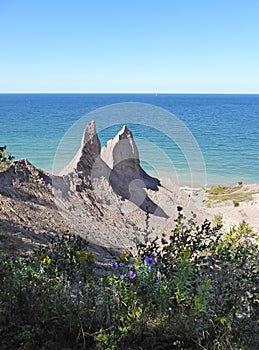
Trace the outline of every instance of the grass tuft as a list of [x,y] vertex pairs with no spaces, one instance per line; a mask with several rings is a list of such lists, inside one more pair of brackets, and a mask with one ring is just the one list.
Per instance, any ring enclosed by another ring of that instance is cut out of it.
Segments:
[[243,186],[242,185],[238,185],[236,186],[221,186],[207,190],[206,191],[209,200],[225,201],[242,202],[248,200],[252,200],[253,195],[259,193],[258,191],[243,192],[239,191],[241,190]]

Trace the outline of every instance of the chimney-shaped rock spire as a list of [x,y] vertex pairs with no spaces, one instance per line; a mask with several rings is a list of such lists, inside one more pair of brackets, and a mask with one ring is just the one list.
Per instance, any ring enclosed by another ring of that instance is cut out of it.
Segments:
[[77,153],[71,162],[61,171],[60,175],[66,175],[75,171],[82,172],[85,176],[90,175],[94,164],[96,160],[100,155],[101,146],[99,138],[96,132],[95,122],[91,121],[86,127],[82,138],[81,145]]

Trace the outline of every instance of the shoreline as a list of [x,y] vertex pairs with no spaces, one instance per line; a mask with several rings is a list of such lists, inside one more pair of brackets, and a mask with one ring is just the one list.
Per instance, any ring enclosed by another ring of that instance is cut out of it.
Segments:
[[224,227],[229,229],[234,226],[237,226],[244,221],[259,235],[259,183],[255,183],[253,184],[238,184],[231,186],[220,186],[209,189],[205,191],[205,199],[203,203],[202,210],[212,222],[217,217],[221,216]]
[[[154,105],[165,110],[174,115],[187,126],[197,141],[206,164],[207,178],[207,187],[222,185],[232,185],[240,181],[246,184],[259,182],[258,171],[258,136],[257,131],[258,119],[256,114],[258,99],[254,97],[248,98],[249,95],[238,94],[236,99],[224,94],[225,98],[206,94],[195,95],[191,94],[164,95],[159,92],[158,97],[134,93],[130,96],[113,94],[110,98],[108,94],[99,93],[95,99],[92,95],[84,94],[80,96],[74,93],[63,98],[61,94],[55,94],[50,98],[44,94],[25,98],[24,95],[12,98],[1,98],[3,115],[8,122],[10,133],[0,132],[0,137],[7,146],[9,151],[18,159],[24,157],[30,160],[33,165],[48,171],[52,171],[52,163],[60,142],[72,126],[82,118],[87,122],[87,116],[91,117],[91,113],[106,106],[132,102]],[[182,171],[190,175],[183,151],[178,152],[177,148],[156,131],[150,131],[134,125],[133,133],[136,137],[136,143],[140,142],[140,155],[141,153],[141,141],[147,141],[163,150],[164,159],[151,152],[150,158],[142,157],[144,162],[146,158],[145,169],[149,174],[152,167],[163,175],[163,171],[160,166],[164,167],[164,171],[170,170],[175,171],[176,178],[182,178]],[[102,146],[112,131],[107,130],[103,131],[101,118],[99,126],[97,117],[96,123],[100,128]],[[142,126],[148,125],[149,119],[142,119],[138,121]],[[243,136],[246,129],[254,131],[245,138]],[[163,162],[167,159],[171,159],[171,165]],[[70,145],[64,149],[71,152]],[[200,171],[199,167],[194,166],[194,170]],[[146,165],[150,159],[150,169]],[[111,117],[111,130],[114,126]],[[125,119],[125,124],[131,121]],[[180,184],[187,185],[182,180]],[[145,143],[142,148],[145,152]],[[154,117],[154,128],[156,122]],[[241,122],[244,118],[245,123]],[[231,139],[234,134],[235,138]]]
[[[221,217],[224,228],[228,230],[233,226],[237,226],[244,221],[259,235],[259,183],[244,184],[240,182],[230,185],[223,185],[211,186],[206,188],[200,187],[181,186],[169,184],[165,187],[172,189],[172,192],[177,193],[178,202],[174,204],[182,206],[186,217],[190,217],[194,212],[198,224],[201,224],[207,218],[213,225],[213,223],[217,217]],[[181,197],[181,193],[186,195]]]
[[[101,256],[106,254],[106,249],[110,250],[112,255],[115,248],[127,249],[131,246],[137,231],[140,233],[145,232],[146,222],[146,213],[129,200],[124,200],[113,192],[108,182],[98,178],[97,187],[80,187],[76,188],[75,184],[80,183],[80,177],[54,178],[54,187],[52,181],[52,175],[34,167],[27,160],[13,162],[11,166],[0,172],[0,200],[1,204],[0,217],[0,231],[9,232],[11,241],[17,242],[18,246],[30,248],[33,242],[37,244],[43,242],[46,234],[50,236],[56,233],[68,232],[72,234],[86,236],[94,247],[98,247]],[[221,218],[224,230],[228,230],[234,226],[238,227],[244,220],[259,237],[259,183],[216,187],[212,190],[183,188],[175,184],[171,186],[161,181],[161,185],[157,191],[147,190],[147,194],[151,201],[157,205],[157,211],[150,215],[149,226],[152,230],[151,235],[155,236],[165,233],[170,234],[174,226],[177,215],[177,206],[183,207],[183,215],[190,220],[195,213],[195,221],[200,227],[206,218],[213,225],[217,219]]]
[[[255,185],[259,184],[259,179],[258,182],[254,181],[233,181],[225,181],[213,182],[208,182],[205,184],[201,184],[197,182],[193,181],[192,182],[184,181],[173,181],[173,179],[169,176],[165,175],[158,179],[162,182],[170,182],[177,185],[183,190],[192,191],[203,190],[207,190],[220,187],[231,187],[241,185],[247,186],[248,185]],[[153,173],[148,173],[152,176],[156,177]]]

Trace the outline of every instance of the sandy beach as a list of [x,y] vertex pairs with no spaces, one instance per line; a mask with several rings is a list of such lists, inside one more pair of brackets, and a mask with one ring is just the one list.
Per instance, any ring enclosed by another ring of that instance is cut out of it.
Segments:
[[[175,220],[178,214],[177,207],[183,208],[183,213],[187,220],[195,217],[195,222],[200,226],[206,218],[214,225],[220,222],[226,231],[244,221],[259,235],[259,184],[244,184],[240,182],[233,186],[220,186],[209,189],[193,189],[183,188],[179,185],[171,182],[167,179],[159,179],[152,177],[145,172],[141,166],[139,155],[132,133],[125,126],[111,142],[108,156],[112,158],[111,164],[102,156],[100,142],[95,129],[95,125],[92,121],[86,127],[81,147],[78,151],[78,155],[70,166],[60,175],[54,175],[37,168],[26,159],[17,160],[0,171],[0,229],[6,233],[8,238],[17,241],[13,244],[26,251],[30,250],[34,244],[41,244],[46,236],[67,233],[75,235],[80,235],[88,239],[94,250],[101,260],[110,260],[116,250],[130,250],[137,238],[141,241],[147,231],[151,240],[171,232],[175,225]],[[147,211],[149,217],[147,223]]]
[[180,188],[179,186],[169,183],[164,180],[161,188],[158,193],[151,194],[152,199],[158,202],[170,217],[163,227],[163,222],[160,218],[156,217],[151,218],[151,225],[159,230],[163,230],[169,233],[174,224],[174,220],[177,215],[177,206],[182,206],[184,215],[188,218],[194,218],[199,226],[206,219],[210,221],[214,226],[218,222],[222,222],[224,229],[229,230],[232,226],[237,226],[244,221],[259,235],[259,184],[240,184],[229,186],[222,185],[205,190],[203,189],[194,189]]
[[[214,217],[219,215],[222,216],[224,227],[229,228],[240,223],[240,222],[245,221],[259,234],[259,184],[246,184],[244,185],[239,185],[225,188],[225,194],[213,195],[213,193],[207,192],[205,196],[205,200],[203,204],[202,210],[207,215],[209,219],[213,221]],[[222,186],[222,193],[224,193],[224,187]],[[230,193],[228,194],[228,189]]]

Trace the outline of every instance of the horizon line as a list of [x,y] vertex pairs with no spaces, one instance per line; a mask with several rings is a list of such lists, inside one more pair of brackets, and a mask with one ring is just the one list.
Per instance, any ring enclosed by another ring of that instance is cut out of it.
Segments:
[[212,92],[200,92],[202,91],[196,92],[188,92],[181,91],[183,92],[156,91],[89,91],[85,92],[79,91],[38,91],[17,91],[1,92],[0,90],[0,94],[152,94],[156,95],[163,94],[212,94],[223,94],[225,95],[229,94],[236,95],[240,94],[245,95],[243,94],[255,95],[259,94],[259,92],[218,92],[220,91]]

